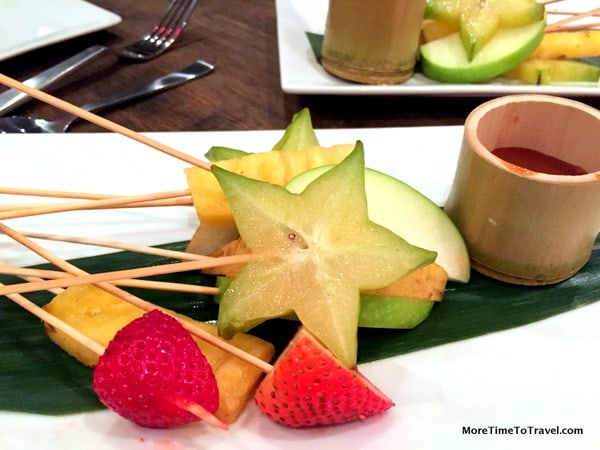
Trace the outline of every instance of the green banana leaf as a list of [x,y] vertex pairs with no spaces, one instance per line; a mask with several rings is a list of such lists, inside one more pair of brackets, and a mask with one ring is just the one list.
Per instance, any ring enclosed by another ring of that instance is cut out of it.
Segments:
[[[359,330],[359,362],[366,362],[411,352],[523,325],[593,303],[600,298],[600,249],[594,251],[589,262],[576,276],[558,285],[543,287],[523,287],[504,284],[474,273],[469,284],[449,283],[444,300],[435,306],[427,320],[412,330],[383,330],[363,329]],[[102,408],[91,387],[92,369],[83,366],[65,353],[46,338],[41,321],[3,297],[0,302],[0,410],[55,415],[96,410]],[[200,320],[211,321],[217,317],[217,307],[210,296],[130,289],[135,294],[152,302],[178,311]],[[125,252],[111,254],[74,260],[74,264],[91,273],[165,263],[167,259]],[[287,320],[274,320],[254,329],[253,333],[272,341],[280,351],[294,333],[294,326]],[[189,272],[157,277],[153,279],[210,285],[214,284],[214,277]],[[39,306],[49,301],[52,294],[40,292],[26,295]],[[181,242],[162,246],[176,250],[184,250],[187,242]],[[7,284],[17,282],[14,278],[4,276],[0,281]],[[39,268],[51,268],[46,264]]]

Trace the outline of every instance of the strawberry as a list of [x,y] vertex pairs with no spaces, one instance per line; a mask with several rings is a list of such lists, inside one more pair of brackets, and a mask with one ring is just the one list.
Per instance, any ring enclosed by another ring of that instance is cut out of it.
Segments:
[[217,420],[212,415],[218,408],[218,389],[212,369],[196,343],[189,334],[176,319],[156,309],[145,314],[118,331],[99,360],[93,375],[93,388],[102,402],[113,411],[137,424],[145,427],[164,428],[185,424],[204,418]]
[[259,409],[271,419],[283,425],[296,428],[345,423],[365,419],[370,416],[383,412],[393,406],[393,402],[356,370],[349,369],[341,365],[330,352],[307,331],[302,327],[276,362],[272,370],[262,381],[255,395],[255,401]]

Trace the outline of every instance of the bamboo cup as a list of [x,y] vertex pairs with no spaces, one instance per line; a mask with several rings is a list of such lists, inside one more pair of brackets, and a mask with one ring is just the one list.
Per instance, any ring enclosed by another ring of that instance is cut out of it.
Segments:
[[326,26],[321,55],[321,63],[326,70],[335,76],[358,83],[379,85],[384,84],[395,84],[404,82],[412,76],[417,59],[420,33],[426,4],[426,0],[379,0],[375,1],[357,0],[329,0]]
[[[589,259],[600,225],[600,111],[577,101],[546,95],[511,95],[486,102],[471,112],[465,123],[463,141],[453,185],[446,206],[447,213],[453,219],[466,241],[474,269],[493,278],[511,283],[525,285],[540,285],[557,283],[570,277],[582,268]],[[528,169],[525,164],[516,165],[499,158],[491,152],[501,147],[530,148],[583,168],[585,175],[553,175]]]

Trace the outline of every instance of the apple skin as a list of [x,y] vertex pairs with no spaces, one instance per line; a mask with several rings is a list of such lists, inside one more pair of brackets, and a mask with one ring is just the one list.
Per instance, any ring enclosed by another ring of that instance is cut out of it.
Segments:
[[[438,254],[435,262],[445,269],[450,280],[465,283],[470,279],[470,260],[464,240],[453,222],[439,206],[421,193],[400,180],[373,169],[365,168],[365,187],[367,196],[369,219],[387,228],[413,245],[434,251]],[[292,192],[299,193],[313,180],[332,166],[322,166],[304,172],[294,178],[286,187]]]
[[[360,300],[360,312],[358,326],[362,328],[401,329],[410,329],[415,327],[427,319],[436,302],[427,300],[404,297],[361,293]],[[222,276],[216,276],[216,286],[220,291],[215,297],[215,301],[218,305],[224,292],[229,286],[233,279]],[[282,319],[294,320],[298,320],[294,314],[290,314]]]
[[545,13],[545,6],[535,0],[427,0],[425,18],[436,20],[459,27],[459,31],[462,42],[469,59],[470,60],[487,44],[500,29],[520,27],[542,20]]
[[543,38],[546,19],[542,20],[522,27],[506,29],[500,29],[490,41],[470,61],[463,45],[459,33],[455,33],[440,39],[428,43],[420,47],[422,72],[432,80],[442,82],[460,84],[483,82],[507,72],[524,60],[537,48]]
[[361,306],[359,318],[359,327],[368,328],[403,329],[412,329],[427,319],[436,302],[406,297],[400,297],[373,295],[361,293]]

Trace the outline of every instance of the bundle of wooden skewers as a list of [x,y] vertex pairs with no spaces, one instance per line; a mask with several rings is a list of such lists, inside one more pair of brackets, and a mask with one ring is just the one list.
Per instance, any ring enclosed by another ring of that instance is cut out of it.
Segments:
[[[190,190],[181,190],[129,196],[80,192],[12,187],[0,187],[0,193],[20,198],[37,197],[34,203],[16,203],[0,206],[0,233],[33,252],[57,269],[49,270],[14,266],[0,260],[0,274],[19,277],[25,281],[8,284],[0,284],[0,296],[4,296],[39,318],[49,327],[63,333],[98,356],[104,355],[106,348],[63,320],[27,298],[24,294],[39,291],[48,291],[57,295],[72,286],[94,285],[132,305],[145,311],[159,310],[172,313],[121,288],[128,287],[197,294],[214,295],[219,291],[213,286],[204,286],[142,279],[153,276],[200,270],[249,261],[250,254],[222,257],[211,257],[186,252],[106,240],[17,230],[6,223],[10,220],[48,214],[99,209],[146,208],[168,206],[192,206]],[[163,264],[97,273],[88,273],[38,244],[39,240],[66,242],[114,249],[167,258],[171,262]],[[87,112],[69,103],[30,87],[1,74],[0,83],[23,91],[35,98],[61,109],[77,115],[110,131],[118,133],[194,166],[210,171],[210,164],[103,118]],[[272,366],[265,359],[256,356],[188,321],[172,315],[190,334],[266,373],[272,371]],[[201,417],[213,425],[225,427],[220,420],[210,420],[210,415]],[[39,202],[38,198],[47,198],[53,201]]]
[[[551,16],[559,17],[561,18],[546,27],[546,32],[570,31],[574,31],[586,29],[600,28],[600,8],[595,8],[581,12],[577,12],[552,8],[547,8],[547,13]],[[562,2],[565,0],[540,0],[539,3],[546,5],[550,5]]]

